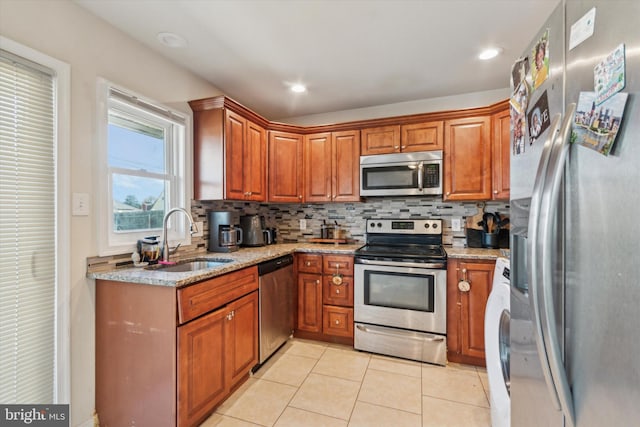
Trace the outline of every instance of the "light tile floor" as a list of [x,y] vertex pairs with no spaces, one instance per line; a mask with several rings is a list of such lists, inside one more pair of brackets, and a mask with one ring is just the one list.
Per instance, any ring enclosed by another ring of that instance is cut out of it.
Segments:
[[321,342],[291,339],[283,347],[203,423],[202,427],[246,427],[250,426],[301,427],[374,427],[432,426],[491,427],[486,369],[454,364],[442,367],[356,351],[350,348]]

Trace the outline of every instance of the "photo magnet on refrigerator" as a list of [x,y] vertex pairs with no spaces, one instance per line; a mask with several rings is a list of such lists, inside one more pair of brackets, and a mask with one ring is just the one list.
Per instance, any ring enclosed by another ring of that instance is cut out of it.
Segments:
[[596,104],[598,105],[605,101],[616,93],[622,90],[625,85],[625,45],[621,44],[601,62],[594,67],[594,86],[596,94]]
[[529,128],[529,140],[531,146],[550,125],[550,115],[548,105],[547,91],[545,90],[531,109],[528,114],[527,120]]

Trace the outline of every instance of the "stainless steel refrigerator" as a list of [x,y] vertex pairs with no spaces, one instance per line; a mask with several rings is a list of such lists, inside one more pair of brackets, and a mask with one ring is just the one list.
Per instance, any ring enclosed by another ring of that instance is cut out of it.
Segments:
[[[526,117],[524,127],[513,122],[511,169],[511,292],[510,369],[511,425],[519,427],[560,426],[595,427],[640,426],[640,220],[640,12],[640,0],[585,1],[563,0],[516,63],[512,73],[514,84],[512,119]],[[571,141],[571,130],[576,104],[582,91],[594,91],[594,67],[624,42],[626,64],[624,93],[629,94],[614,146],[608,156]],[[535,52],[541,41],[546,43],[547,79],[536,88],[531,68],[535,66]],[[549,114],[541,131],[535,127],[533,110],[545,111]],[[527,75],[531,88],[517,85]],[[546,95],[547,103],[539,99]]]

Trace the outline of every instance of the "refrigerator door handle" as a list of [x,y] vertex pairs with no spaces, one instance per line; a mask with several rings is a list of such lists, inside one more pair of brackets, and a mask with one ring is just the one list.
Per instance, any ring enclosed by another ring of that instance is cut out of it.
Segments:
[[572,123],[577,104],[573,103],[567,106],[563,124],[560,132],[552,148],[545,181],[545,191],[542,196],[541,205],[541,227],[540,234],[542,238],[539,241],[542,270],[542,278],[543,318],[542,324],[546,338],[547,356],[555,390],[560,404],[560,408],[565,416],[567,427],[574,426],[574,414],[573,399],[564,365],[560,339],[557,332],[555,308],[553,293],[554,272],[553,263],[556,257],[552,250],[553,244],[556,240],[554,222],[558,214],[558,209],[560,186],[565,168],[566,158],[569,147],[569,137]]
[[561,115],[557,113],[552,120],[549,133],[543,147],[534,183],[530,207],[527,246],[527,268],[531,306],[531,316],[533,320],[534,334],[542,371],[552,404],[557,410],[561,410],[559,399],[553,381],[546,347],[548,342],[542,323],[542,317],[544,301],[542,297],[542,286],[540,274],[541,270],[541,253],[540,230],[542,197],[545,192],[547,171],[552,149],[560,122]]

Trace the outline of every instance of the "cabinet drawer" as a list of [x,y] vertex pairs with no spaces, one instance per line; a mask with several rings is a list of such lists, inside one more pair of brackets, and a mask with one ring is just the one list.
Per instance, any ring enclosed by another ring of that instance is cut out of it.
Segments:
[[217,308],[253,291],[258,289],[258,275],[257,266],[253,266],[192,285],[178,290],[177,294],[179,323],[181,324]]
[[323,278],[323,303],[333,305],[349,307],[353,308],[353,300],[354,296],[353,291],[353,277],[342,276],[342,284],[338,285],[334,284],[332,275],[325,275]]
[[338,273],[347,276],[353,276],[353,256],[345,255],[324,255],[323,260],[323,268],[324,274],[329,274]]
[[297,267],[299,272],[310,273],[322,273],[322,254],[297,254]]
[[349,308],[326,305],[323,308],[323,333],[329,335],[348,337],[353,337],[353,326],[354,322],[353,317],[353,309]]

